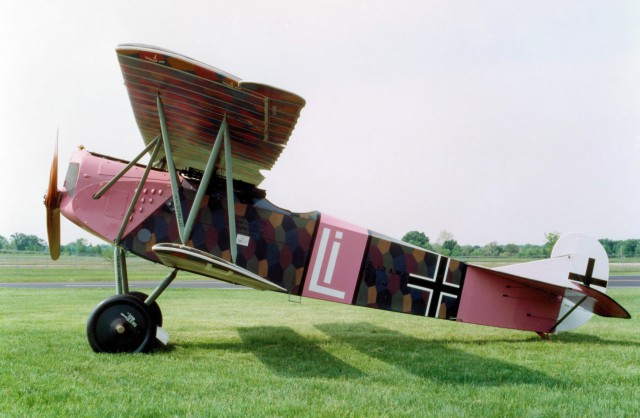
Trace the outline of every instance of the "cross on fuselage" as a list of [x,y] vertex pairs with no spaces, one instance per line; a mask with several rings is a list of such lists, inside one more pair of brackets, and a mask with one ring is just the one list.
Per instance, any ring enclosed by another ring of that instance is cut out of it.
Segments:
[[[462,283],[459,284],[447,283],[446,280],[449,264],[449,257],[440,256],[434,274],[432,278],[410,273],[408,284],[410,288],[427,291],[430,293],[425,316],[436,318],[439,316],[439,312],[442,301],[441,300],[443,296],[447,296],[452,297],[458,300],[460,296],[461,287]],[[453,314],[455,315],[458,309],[456,307]],[[452,312],[447,312],[448,318]],[[449,311],[449,307],[446,308]]]

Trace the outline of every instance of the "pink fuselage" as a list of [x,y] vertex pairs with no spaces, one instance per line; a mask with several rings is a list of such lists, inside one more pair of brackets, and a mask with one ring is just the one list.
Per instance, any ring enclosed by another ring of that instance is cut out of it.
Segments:
[[[482,271],[468,270],[465,263],[398,241],[318,212],[294,213],[280,208],[267,201],[265,192],[250,184],[234,181],[236,243],[230,243],[225,179],[215,177],[210,184],[198,212],[192,234],[184,244],[231,261],[230,245],[235,245],[237,250],[236,264],[286,289],[288,293],[332,301],[430,317],[542,332],[546,332],[557,318],[562,298],[560,294],[539,298],[541,292],[520,290],[513,303],[504,303],[506,282]],[[136,165],[98,199],[93,196],[126,166],[125,162],[79,150],[72,157],[62,192],[61,213],[75,224],[108,242],[114,242],[124,225],[120,246],[140,257],[158,263],[159,259],[151,249],[155,243],[180,243],[168,171],[152,169],[126,222],[126,216],[145,168]],[[179,195],[185,219],[190,211],[200,181],[181,174]],[[538,300],[532,305],[526,303],[530,297]]]

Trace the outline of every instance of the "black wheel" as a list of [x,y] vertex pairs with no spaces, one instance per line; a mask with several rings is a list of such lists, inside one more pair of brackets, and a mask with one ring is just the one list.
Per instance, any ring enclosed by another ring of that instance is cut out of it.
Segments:
[[[151,316],[154,320],[157,326],[162,326],[163,322],[163,318],[161,310],[159,306],[155,300],[151,305],[147,307]],[[134,296],[143,302],[147,299],[148,295],[142,292],[137,291],[133,291],[128,294]]]
[[122,352],[129,353],[146,352],[152,347],[155,340],[156,326],[147,306],[136,297],[129,295],[118,295],[107,299],[98,304],[90,316],[87,323],[87,336],[90,345],[95,352],[117,353]]

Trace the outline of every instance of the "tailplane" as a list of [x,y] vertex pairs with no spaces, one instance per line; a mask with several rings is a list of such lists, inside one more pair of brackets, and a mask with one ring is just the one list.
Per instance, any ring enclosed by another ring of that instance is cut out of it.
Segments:
[[554,246],[549,259],[496,268],[495,270],[529,279],[562,287],[566,289],[564,293],[556,324],[548,332],[561,332],[574,329],[586,323],[594,314],[611,317],[630,318],[629,313],[621,306],[605,294],[609,277],[609,264],[606,252],[600,243],[595,239],[587,235],[576,233],[570,233],[561,237]]

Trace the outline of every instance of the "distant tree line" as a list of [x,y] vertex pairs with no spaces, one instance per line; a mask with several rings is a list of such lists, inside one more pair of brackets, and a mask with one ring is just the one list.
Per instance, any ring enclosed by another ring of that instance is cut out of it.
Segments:
[[[47,242],[35,235],[30,235],[22,233],[14,233],[8,239],[0,234],[0,251],[5,252],[30,252],[35,253],[48,252],[48,247]],[[61,245],[61,255],[99,256],[111,259],[113,256],[113,245],[107,244],[90,244],[85,238],[80,238],[65,245]]]
[[[533,258],[545,258],[549,256],[554,245],[561,235],[557,232],[545,233],[546,242],[542,245],[528,244],[519,245],[511,243],[503,245],[493,241],[483,246],[475,245],[460,245],[454,238],[452,234],[446,231],[441,232],[436,242],[432,243],[429,238],[423,232],[415,231],[410,231],[403,236],[402,240],[420,247],[449,256],[461,258],[474,257],[510,257]],[[21,233],[14,233],[8,239],[0,234],[0,252],[48,252],[48,247],[46,241],[34,235],[29,235]],[[90,244],[85,238],[80,238],[72,242],[61,246],[61,255],[99,256],[109,259],[113,258],[113,244]],[[640,239],[614,240],[605,238],[599,240],[610,258],[635,257],[640,256]]]
[[[444,255],[461,258],[474,257],[509,257],[532,258],[545,258],[550,256],[552,248],[561,235],[557,232],[545,233],[546,242],[542,245],[528,244],[520,245],[511,243],[503,245],[493,241],[483,246],[473,245],[459,245],[450,232],[442,231],[434,244],[423,232],[415,231],[410,231],[403,236],[402,240],[415,245]],[[599,240],[610,258],[633,257],[640,256],[640,239],[614,240],[604,238]]]

